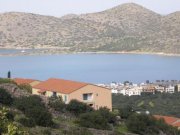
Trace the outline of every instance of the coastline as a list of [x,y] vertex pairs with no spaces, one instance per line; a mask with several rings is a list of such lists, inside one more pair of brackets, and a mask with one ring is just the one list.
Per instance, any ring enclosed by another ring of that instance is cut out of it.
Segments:
[[[93,52],[89,51],[85,52],[77,52],[75,51],[73,52],[61,50],[55,50],[51,48],[46,48],[30,49],[25,48],[27,49],[14,48],[16,49],[12,48],[0,48],[0,50],[11,50],[20,51],[16,53],[3,53],[2,55],[0,51],[0,56],[30,56],[47,55],[54,55],[71,54],[129,54],[146,55],[151,55],[168,56],[178,56],[179,58],[180,54],[167,53],[161,52],[145,52],[133,51],[129,52],[123,51],[101,51]],[[31,51],[29,52],[27,51],[26,53],[26,50],[33,50],[31,53]],[[21,50],[25,50],[25,52],[21,52]]]
[[161,52],[135,52],[137,51],[127,52],[122,51],[116,52],[102,51],[98,51],[100,52],[77,52],[77,54],[130,54],[145,55],[153,55],[168,56],[180,56],[180,54],[165,53]]

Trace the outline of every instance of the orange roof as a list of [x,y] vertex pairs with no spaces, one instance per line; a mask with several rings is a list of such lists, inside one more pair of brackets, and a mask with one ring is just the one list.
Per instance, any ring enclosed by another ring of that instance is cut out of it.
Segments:
[[13,79],[18,85],[23,84],[29,84],[35,81],[37,81],[32,79],[19,78],[15,78]]
[[38,92],[51,91],[67,94],[72,93],[72,92],[77,90],[89,84],[86,83],[73,81],[60,79],[51,78],[47,80],[43,82],[42,82],[32,88],[40,89],[40,91]]
[[180,118],[173,117],[167,116],[155,115],[153,116],[157,119],[164,119],[164,121],[168,124],[176,127],[180,127]]
[[173,124],[174,126],[179,127],[180,127],[180,120],[179,120]]

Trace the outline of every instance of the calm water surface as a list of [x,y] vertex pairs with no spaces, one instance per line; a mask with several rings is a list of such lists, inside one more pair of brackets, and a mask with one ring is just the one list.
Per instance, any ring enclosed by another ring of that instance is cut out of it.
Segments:
[[43,80],[52,77],[68,79],[86,82],[97,83],[109,83],[113,81],[120,82],[127,80],[132,81],[137,83],[142,82],[146,80],[154,81],[159,79],[160,80],[180,80],[180,57],[174,57],[151,55],[146,55],[124,54],[74,54],[70,55],[62,55],[40,56],[0,56],[0,77],[6,77],[8,70],[10,70],[12,74],[12,77],[18,77],[31,78]]

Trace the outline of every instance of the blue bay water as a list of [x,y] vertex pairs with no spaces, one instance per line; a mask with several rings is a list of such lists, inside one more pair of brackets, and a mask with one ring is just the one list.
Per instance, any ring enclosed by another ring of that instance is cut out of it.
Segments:
[[45,80],[52,77],[55,78],[60,78],[79,81],[94,83],[109,83],[113,81],[119,82],[123,82],[127,80],[137,83],[144,82],[147,80],[153,81],[158,80],[180,80],[180,57],[172,56],[171,57],[167,56],[149,55],[127,54],[66,54],[68,55],[63,55],[31,56],[0,56],[0,77],[6,77],[9,70],[11,71],[13,77],[19,77],[37,79],[41,80]]

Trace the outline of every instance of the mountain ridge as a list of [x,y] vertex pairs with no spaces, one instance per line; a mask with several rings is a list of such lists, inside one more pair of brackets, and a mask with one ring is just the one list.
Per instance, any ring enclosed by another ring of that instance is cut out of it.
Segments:
[[120,5],[115,7],[101,12],[78,15],[72,14],[64,16],[59,18],[51,16],[47,16],[30,13],[12,12],[0,14],[0,48],[58,48],[58,51],[73,52],[96,52],[100,51],[113,52],[129,52],[133,51],[140,52],[152,52],[175,53],[180,54],[180,42],[179,38],[180,32],[180,11],[175,12],[164,16],[154,12],[139,5],[131,3]]

